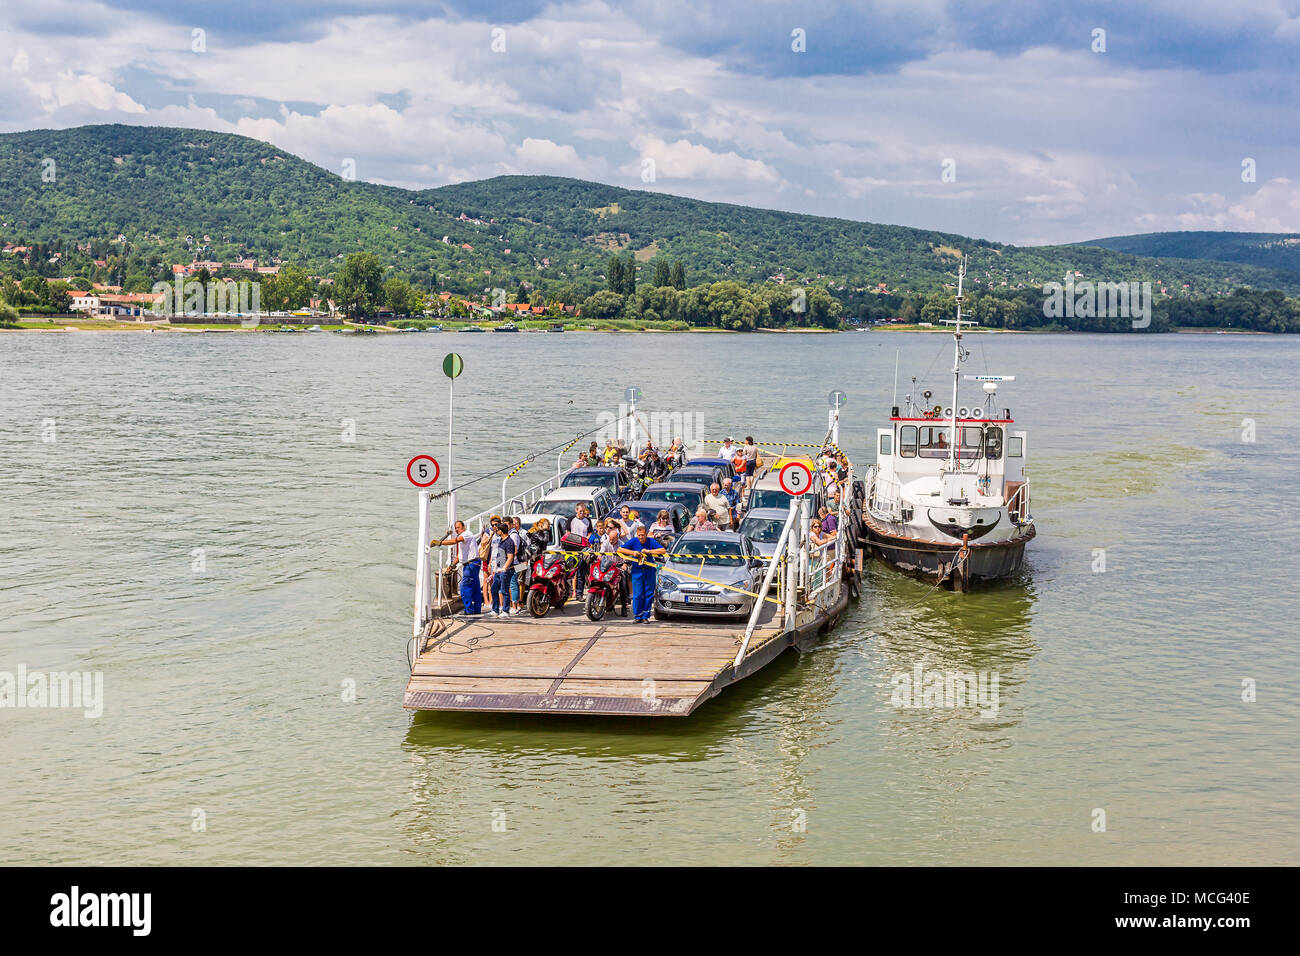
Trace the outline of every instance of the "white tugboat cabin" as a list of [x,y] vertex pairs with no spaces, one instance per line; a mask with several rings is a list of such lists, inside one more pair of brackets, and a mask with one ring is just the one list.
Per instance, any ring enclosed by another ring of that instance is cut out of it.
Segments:
[[932,392],[906,396],[905,408],[893,407],[889,427],[877,429],[877,462],[868,475],[867,509],[863,515],[874,552],[904,570],[935,576],[962,591],[975,582],[1005,578],[1020,570],[1025,545],[1035,534],[1025,467],[1027,436],[1023,430],[1015,430],[1009,407],[998,407],[998,385],[1015,380],[1013,375],[965,375],[964,380],[983,383],[980,404],[958,405],[961,363],[968,354],[961,347],[961,282],[966,268],[959,270],[952,405],[929,405]]

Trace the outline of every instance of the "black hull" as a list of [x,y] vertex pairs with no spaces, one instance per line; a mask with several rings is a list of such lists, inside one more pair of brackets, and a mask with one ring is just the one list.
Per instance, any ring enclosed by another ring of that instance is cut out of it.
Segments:
[[973,541],[968,544],[969,552],[963,574],[954,576],[950,571],[962,547],[960,542],[950,543],[924,540],[891,533],[867,517],[866,521],[870,550],[878,556],[901,570],[935,580],[942,576],[949,586],[967,586],[1004,580],[1017,574],[1023,563],[1025,546],[1037,534],[1032,525],[1024,536],[1015,540],[984,544]]

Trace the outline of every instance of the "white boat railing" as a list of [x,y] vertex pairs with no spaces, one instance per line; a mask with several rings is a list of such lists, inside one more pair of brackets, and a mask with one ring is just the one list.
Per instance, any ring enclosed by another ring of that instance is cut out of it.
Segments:
[[877,465],[872,465],[868,472],[867,493],[866,505],[873,515],[889,521],[902,522],[903,505],[900,482],[893,476],[881,474]]
[[1023,482],[1007,500],[1006,505],[1009,514],[1017,524],[1025,524],[1032,521],[1032,516],[1030,503],[1029,480],[1025,477]]

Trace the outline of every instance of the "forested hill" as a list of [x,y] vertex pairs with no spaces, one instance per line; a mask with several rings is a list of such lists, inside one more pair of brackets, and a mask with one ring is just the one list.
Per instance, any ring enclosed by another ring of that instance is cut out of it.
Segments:
[[1245,264],[1264,268],[1300,272],[1300,234],[1260,233],[1214,231],[1179,231],[1121,236],[1098,239],[1083,243],[1134,255],[1212,260]]
[[[1032,288],[1062,277],[1067,269],[1100,281],[1153,280],[1173,293],[1218,293],[1238,284],[1300,292],[1300,273],[1233,263],[1141,258],[1097,246],[1017,247],[938,232],[734,206],[555,177],[511,176],[414,192],[350,180],[254,139],[206,131],[113,125],[0,134],[0,239],[13,244],[39,242],[63,251],[76,242],[94,259],[113,259],[124,279],[151,280],[175,263],[248,257],[297,263],[323,275],[331,273],[346,254],[366,250],[419,286],[467,292],[527,282],[569,302],[603,288],[611,251],[634,253],[642,280],[649,280],[656,257],[683,262],[690,284],[729,278],[758,283],[773,275],[845,289],[936,290],[952,280],[959,251],[971,256],[971,274],[980,288]],[[66,254],[42,270],[66,270],[77,256]]]

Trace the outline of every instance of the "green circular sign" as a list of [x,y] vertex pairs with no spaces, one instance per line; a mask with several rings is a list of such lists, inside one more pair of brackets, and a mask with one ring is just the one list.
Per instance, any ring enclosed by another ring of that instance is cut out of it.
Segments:
[[450,353],[445,356],[442,364],[442,368],[445,375],[449,378],[453,379],[459,376],[463,372],[464,364],[462,357],[456,353]]

